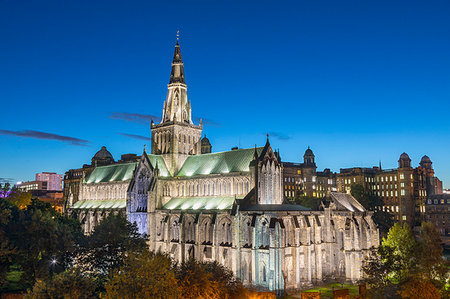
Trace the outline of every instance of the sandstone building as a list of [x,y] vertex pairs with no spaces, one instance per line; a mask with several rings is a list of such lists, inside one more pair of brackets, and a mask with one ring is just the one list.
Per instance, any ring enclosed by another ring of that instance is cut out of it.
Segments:
[[[203,261],[216,261],[230,268],[244,283],[278,291],[286,288],[297,288],[331,279],[354,281],[361,279],[361,265],[370,248],[378,246],[378,231],[371,217],[371,212],[366,211],[351,195],[334,192],[329,193],[329,200],[323,203],[319,211],[312,211],[302,206],[290,204],[285,198],[284,171],[288,167],[281,162],[279,153],[273,151],[268,137],[264,146],[220,152],[212,152],[212,147],[206,136],[202,138],[202,123],[193,124],[191,103],[188,98],[180,47],[177,41],[161,123],[151,123],[151,149],[149,154],[145,148],[138,160],[116,162],[103,148],[94,158],[90,166],[74,171],[79,176],[67,177],[68,211],[80,219],[87,234],[109,213],[124,213],[130,221],[135,223],[141,233],[148,235],[150,249],[167,253],[178,262],[193,258]],[[315,173],[314,157],[305,153],[305,164],[302,170],[311,174]],[[306,179],[307,190],[314,190],[314,183]]]

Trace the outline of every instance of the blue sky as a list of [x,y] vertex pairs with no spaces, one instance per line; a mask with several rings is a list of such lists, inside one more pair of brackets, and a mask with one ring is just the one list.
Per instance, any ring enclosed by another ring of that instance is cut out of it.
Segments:
[[401,152],[408,152],[415,167],[425,153],[432,159],[437,176],[450,188],[450,1],[442,1],[198,1],[24,1],[2,0],[0,4],[0,95],[2,110],[0,122],[0,179],[32,180],[35,173],[43,171],[64,172],[88,162],[101,146],[105,144],[117,160],[124,153],[141,153],[147,141],[129,135],[150,137],[150,129],[144,118],[132,119],[124,117],[137,114],[161,116],[170,70],[177,29],[181,35],[180,41],[193,115],[210,121],[203,129],[216,151],[227,150],[234,146],[247,147],[265,144],[265,133],[270,132],[272,147],[280,149],[283,161],[300,161],[308,145],[313,149],[319,169],[330,168],[335,171],[345,167],[378,165],[380,159],[384,168],[395,168]]

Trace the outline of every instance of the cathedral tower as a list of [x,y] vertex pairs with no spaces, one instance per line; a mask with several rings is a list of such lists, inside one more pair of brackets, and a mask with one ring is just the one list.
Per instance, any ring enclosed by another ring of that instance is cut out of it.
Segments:
[[161,124],[151,124],[152,137],[151,154],[162,155],[171,174],[175,175],[181,167],[188,155],[195,155],[201,153],[201,143],[202,123],[200,120],[200,125],[196,125],[192,122],[191,109],[191,105],[187,95],[187,86],[185,82],[184,65],[182,60],[179,42],[177,37],[177,42],[175,48],[167,95],[164,105]]

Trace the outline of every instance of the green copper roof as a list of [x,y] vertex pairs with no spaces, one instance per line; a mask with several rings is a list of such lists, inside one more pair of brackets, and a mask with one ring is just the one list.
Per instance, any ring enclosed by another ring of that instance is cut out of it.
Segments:
[[[253,160],[254,148],[248,149],[239,149],[230,151],[214,153],[189,156],[184,163],[177,175],[178,177],[199,175],[216,174],[221,174],[235,172],[245,172],[249,171],[249,163]],[[259,156],[263,149],[262,147],[256,149]]]
[[86,179],[86,184],[95,183],[121,181],[131,180],[133,173],[135,168],[138,163],[136,162],[132,162],[134,163],[116,164],[105,166],[96,167],[90,175]]
[[72,209],[122,209],[126,208],[126,200],[124,199],[122,200],[84,200],[76,202],[72,207]]
[[171,175],[170,174],[162,157],[163,156],[148,154],[147,155],[151,163],[154,168],[158,165],[160,176],[166,177]]
[[235,198],[233,197],[193,197],[189,198],[183,197],[184,198],[178,197],[180,198],[172,198],[164,205],[162,209],[171,210],[220,210],[231,209],[233,205]]

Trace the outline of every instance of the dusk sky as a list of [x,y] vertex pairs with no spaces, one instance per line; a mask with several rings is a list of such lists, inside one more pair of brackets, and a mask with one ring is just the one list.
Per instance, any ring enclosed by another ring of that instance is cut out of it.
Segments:
[[383,168],[396,168],[401,152],[408,153],[415,168],[424,154],[431,158],[437,176],[450,188],[450,1],[260,1],[256,2],[238,1],[30,1],[0,0],[0,94],[2,113],[0,120],[0,182],[33,180],[35,172],[50,171],[61,173],[87,163],[104,144],[117,160],[125,153],[142,153],[144,144],[149,145],[151,116],[161,117],[178,29],[188,91],[196,124],[201,117],[205,125],[203,131],[211,141],[214,151],[230,150],[234,145],[244,148],[264,145],[268,132],[272,147],[279,150],[283,161],[301,162],[306,148],[310,146],[316,156],[318,171],[328,167],[333,171],[348,167],[371,167],[382,163]]

